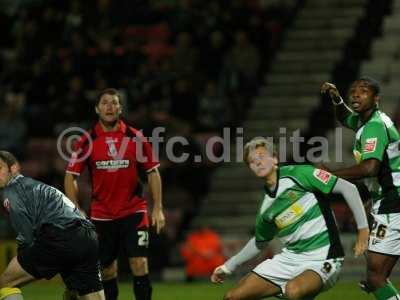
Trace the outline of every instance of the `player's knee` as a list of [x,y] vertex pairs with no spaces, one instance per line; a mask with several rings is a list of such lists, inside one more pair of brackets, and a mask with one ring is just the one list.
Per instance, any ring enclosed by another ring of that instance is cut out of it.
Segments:
[[131,258],[130,261],[130,267],[133,274],[133,275],[138,276],[142,276],[147,274],[148,272],[148,265],[147,258],[145,257],[137,257],[135,258]]
[[113,279],[117,277],[118,270],[116,261],[115,263],[114,261],[112,264],[102,269],[102,279],[103,281]]
[[285,289],[285,295],[288,299],[293,300],[301,299],[302,295],[301,294],[301,289],[297,284],[292,282],[288,282]]
[[375,261],[377,260],[370,259],[368,263],[367,276],[367,283],[369,287],[373,290],[377,289],[384,286],[386,283],[386,273],[384,272],[383,265],[380,261]]

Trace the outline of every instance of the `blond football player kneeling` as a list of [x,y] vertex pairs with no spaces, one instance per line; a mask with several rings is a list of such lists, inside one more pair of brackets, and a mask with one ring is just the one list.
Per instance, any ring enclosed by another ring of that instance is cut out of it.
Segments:
[[333,215],[326,198],[321,194],[328,194],[332,193],[341,194],[349,206],[355,218],[358,230],[357,239],[354,250],[356,256],[363,254],[367,248],[369,231],[366,214],[356,187],[352,184],[329,173],[309,165],[278,166],[278,158],[274,149],[274,145],[264,138],[255,138],[246,144],[244,151],[244,159],[255,175],[265,181],[265,194],[256,217],[255,236],[244,247],[240,252],[215,269],[210,280],[215,283],[222,283],[226,276],[234,272],[240,265],[254,257],[276,236],[284,245],[282,252],[262,262],[257,266],[233,288],[224,296],[224,300],[258,299],[275,296],[283,296],[289,299],[312,299],[321,292],[333,286],[336,282],[343,263],[344,253],[339,239],[338,232]]

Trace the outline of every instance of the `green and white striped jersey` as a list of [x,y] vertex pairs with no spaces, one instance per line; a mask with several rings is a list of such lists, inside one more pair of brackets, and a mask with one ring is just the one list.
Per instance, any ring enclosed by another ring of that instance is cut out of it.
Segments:
[[259,210],[256,219],[255,237],[257,242],[271,241],[275,236],[281,241],[286,249],[293,252],[298,253],[308,252],[322,248],[329,248],[327,258],[343,257],[344,256],[338,235],[338,231],[328,201],[322,197],[322,194],[330,194],[336,183],[337,177],[326,171],[317,169],[310,165],[293,165],[278,168],[278,181],[275,190],[271,193],[266,187],[266,193]]
[[382,163],[377,177],[365,179],[365,182],[372,196],[374,203],[374,212],[379,214],[400,212],[400,135],[390,118],[385,114],[379,110],[375,110],[367,122],[362,123],[358,114],[351,114],[345,121],[345,126],[356,131],[356,136],[353,151],[355,158],[358,163],[368,159],[377,159]]

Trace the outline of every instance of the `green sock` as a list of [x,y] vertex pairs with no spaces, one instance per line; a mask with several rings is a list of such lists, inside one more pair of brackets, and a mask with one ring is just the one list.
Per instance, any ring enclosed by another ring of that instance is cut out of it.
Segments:
[[373,292],[374,295],[377,300],[393,300],[400,299],[399,295],[398,297],[398,292],[397,290],[389,280],[386,285],[383,287],[378,289]]

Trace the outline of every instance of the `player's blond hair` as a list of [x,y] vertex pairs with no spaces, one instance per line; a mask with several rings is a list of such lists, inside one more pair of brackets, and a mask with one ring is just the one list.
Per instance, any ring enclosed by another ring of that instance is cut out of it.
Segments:
[[243,159],[246,164],[249,164],[249,160],[248,160],[250,152],[253,150],[257,149],[258,147],[262,147],[266,149],[270,155],[277,157],[276,147],[275,146],[272,140],[264,138],[265,137],[256,137],[251,140],[245,144],[243,154]]

